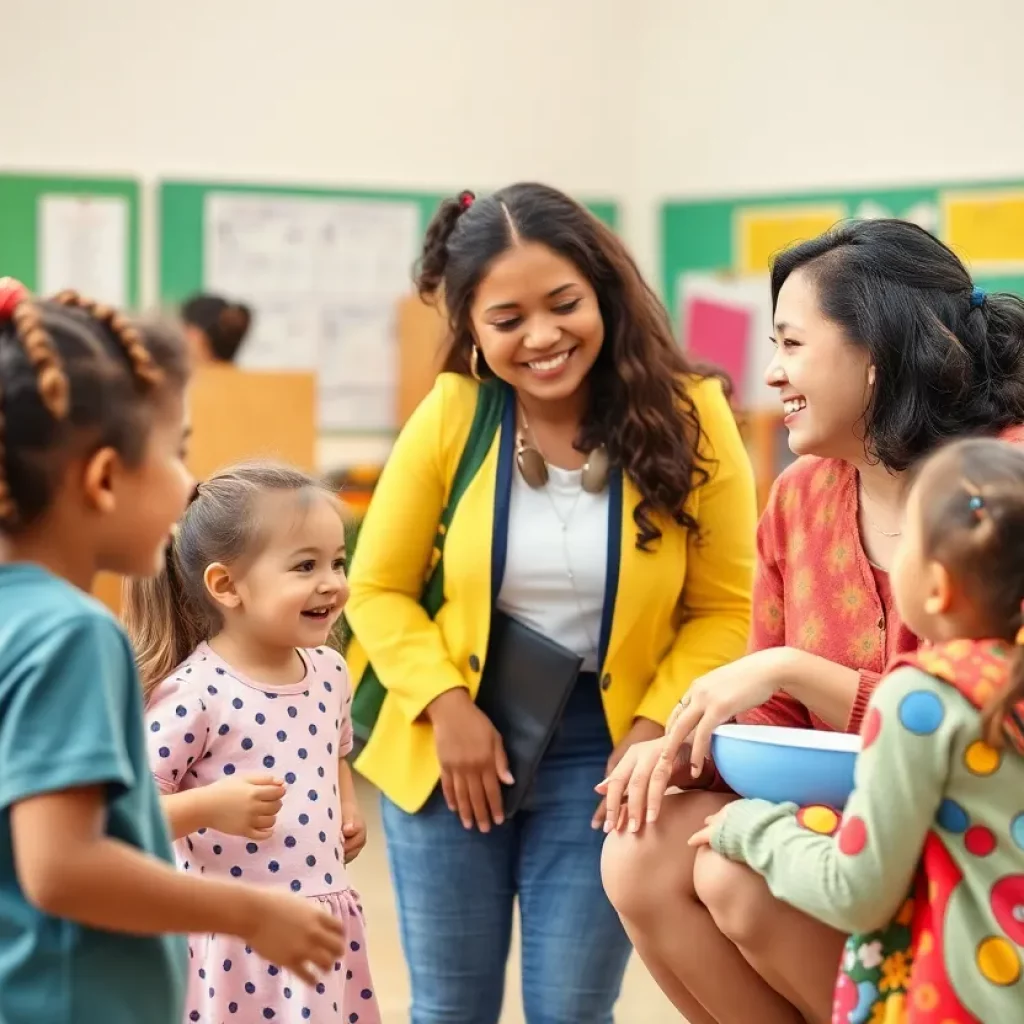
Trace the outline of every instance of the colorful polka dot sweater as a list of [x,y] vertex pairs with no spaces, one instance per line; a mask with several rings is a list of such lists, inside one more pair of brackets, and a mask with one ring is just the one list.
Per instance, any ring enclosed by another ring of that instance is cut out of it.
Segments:
[[862,729],[863,747],[855,771],[855,788],[841,819],[830,810],[744,799],[731,804],[711,840],[715,850],[760,872],[776,897],[849,934],[835,994],[833,1024],[991,1024],[1024,1020],[1024,750],[1020,704],[1005,720],[1006,743],[998,749],[984,740],[981,709],[1006,682],[1011,648],[999,641],[957,641],[900,658],[872,695]]

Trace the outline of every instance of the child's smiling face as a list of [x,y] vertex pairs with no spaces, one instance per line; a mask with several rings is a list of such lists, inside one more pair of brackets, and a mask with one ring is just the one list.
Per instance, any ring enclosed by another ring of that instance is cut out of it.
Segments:
[[229,591],[211,594],[226,612],[228,622],[241,611],[243,627],[264,645],[311,648],[325,644],[350,594],[345,572],[345,535],[340,510],[332,496],[314,490],[267,496],[260,500],[259,515],[265,524],[264,541],[257,555],[250,560],[243,558],[227,570]]

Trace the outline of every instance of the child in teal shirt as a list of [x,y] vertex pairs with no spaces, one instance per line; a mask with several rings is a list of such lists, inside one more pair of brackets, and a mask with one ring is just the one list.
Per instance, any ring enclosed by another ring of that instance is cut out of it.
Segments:
[[177,874],[145,752],[141,694],[129,642],[114,619],[87,594],[100,570],[140,576],[154,573],[193,485],[184,463],[186,362],[181,338],[158,328],[142,330],[114,311],[67,293],[50,302],[33,302],[20,285],[0,280],[0,1023],[10,1024],[180,1024],[185,980],[185,933],[220,932],[244,938],[261,956],[313,983],[318,972],[333,968],[343,949],[343,935],[330,916],[289,895],[238,884],[197,879]]
[[991,1024],[1024,1020],[1024,580],[1024,451],[998,440],[970,440],[945,448],[925,463],[908,498],[903,533],[891,572],[896,603],[904,620],[927,644],[916,654],[898,657],[872,696],[864,722],[853,792],[841,818],[830,809],[740,800],[725,806],[691,842],[748,865],[763,876],[775,896],[849,934],[832,1006],[834,1024]]

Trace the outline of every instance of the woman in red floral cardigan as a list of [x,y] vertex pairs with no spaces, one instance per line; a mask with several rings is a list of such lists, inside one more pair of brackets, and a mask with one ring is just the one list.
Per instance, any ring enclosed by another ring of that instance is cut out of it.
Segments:
[[[901,529],[905,469],[946,441],[967,434],[1001,435],[1018,443],[1024,435],[1024,303],[1013,296],[980,292],[955,254],[929,234],[903,221],[850,222],[780,255],[771,272],[776,354],[765,375],[781,399],[791,448],[800,458],[777,479],[759,526],[750,655],[697,681],[683,699],[666,738],[634,746],[607,782],[609,820],[603,867],[605,887],[641,957],[664,992],[692,1024],[827,1024],[844,936],[774,899],[759,875],[706,849],[696,861],[687,839],[730,798],[706,757],[713,728],[726,721],[857,732],[872,689],[889,659],[918,645],[893,607],[887,571]],[[701,791],[661,801],[669,785]]]

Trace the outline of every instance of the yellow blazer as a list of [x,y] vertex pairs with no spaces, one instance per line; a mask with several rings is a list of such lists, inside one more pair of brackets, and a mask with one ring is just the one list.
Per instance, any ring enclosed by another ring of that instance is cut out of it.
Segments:
[[[431,565],[438,523],[474,417],[477,383],[456,374],[443,374],[402,431],[379,482],[359,534],[346,615],[355,637],[347,654],[353,680],[359,680],[370,658],[386,694],[375,728],[356,764],[358,770],[407,813],[420,809],[440,779],[432,729],[422,712],[433,699],[450,689],[463,686],[475,697],[484,667],[496,581],[503,569],[515,427],[511,403],[483,464],[460,499],[444,543],[444,605],[432,622],[418,602]],[[691,492],[687,507],[700,526],[700,540],[666,516],[656,517],[663,536],[647,553],[637,549],[633,513],[641,498],[631,481],[614,472],[609,495],[609,555],[600,672],[603,705],[613,743],[621,740],[638,716],[664,724],[676,703],[696,678],[743,655],[747,641],[755,550],[756,502],[752,469],[731,410],[717,380],[693,378],[689,386],[706,438],[706,454],[715,460],[709,482]]]

